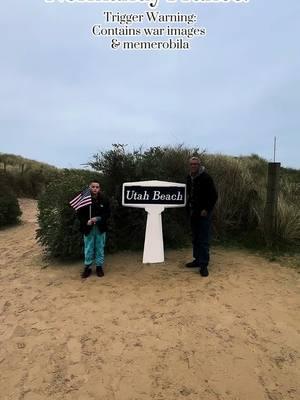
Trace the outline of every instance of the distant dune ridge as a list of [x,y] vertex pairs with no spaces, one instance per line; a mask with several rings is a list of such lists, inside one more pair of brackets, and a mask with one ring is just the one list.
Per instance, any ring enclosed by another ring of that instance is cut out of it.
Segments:
[[19,155],[4,153],[0,153],[0,170],[13,171],[25,172],[27,170],[25,169],[30,169],[34,168],[36,169],[40,168],[44,169],[48,169],[52,170],[57,168],[56,167],[46,163],[26,158]]

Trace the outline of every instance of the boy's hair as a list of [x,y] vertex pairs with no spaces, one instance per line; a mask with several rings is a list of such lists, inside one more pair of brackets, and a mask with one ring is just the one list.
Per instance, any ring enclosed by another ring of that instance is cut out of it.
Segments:
[[98,183],[100,187],[100,183],[98,179],[92,179],[91,181],[90,179],[89,185],[92,183]]

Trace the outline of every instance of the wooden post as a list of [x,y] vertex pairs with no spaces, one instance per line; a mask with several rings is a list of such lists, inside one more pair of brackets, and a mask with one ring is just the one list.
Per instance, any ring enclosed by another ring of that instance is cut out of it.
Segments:
[[268,171],[267,192],[267,196],[264,215],[264,228],[266,240],[268,245],[272,245],[274,241],[275,237],[276,228],[277,220],[277,208],[279,188],[280,166],[281,164],[278,162],[270,162],[268,165]]

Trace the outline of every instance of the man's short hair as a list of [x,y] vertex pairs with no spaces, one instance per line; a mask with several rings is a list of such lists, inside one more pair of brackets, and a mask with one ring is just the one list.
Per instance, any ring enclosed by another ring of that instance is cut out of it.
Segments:
[[196,162],[200,164],[201,163],[200,158],[199,158],[195,156],[194,156],[190,158],[189,162],[196,161],[198,161]]

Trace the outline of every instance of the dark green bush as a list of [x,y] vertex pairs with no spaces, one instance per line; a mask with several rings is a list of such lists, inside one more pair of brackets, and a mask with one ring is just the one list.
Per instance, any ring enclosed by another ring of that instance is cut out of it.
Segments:
[[1,175],[0,178],[0,227],[2,227],[18,223],[19,222],[19,218],[22,214],[19,206],[18,200],[15,194],[11,190]]

